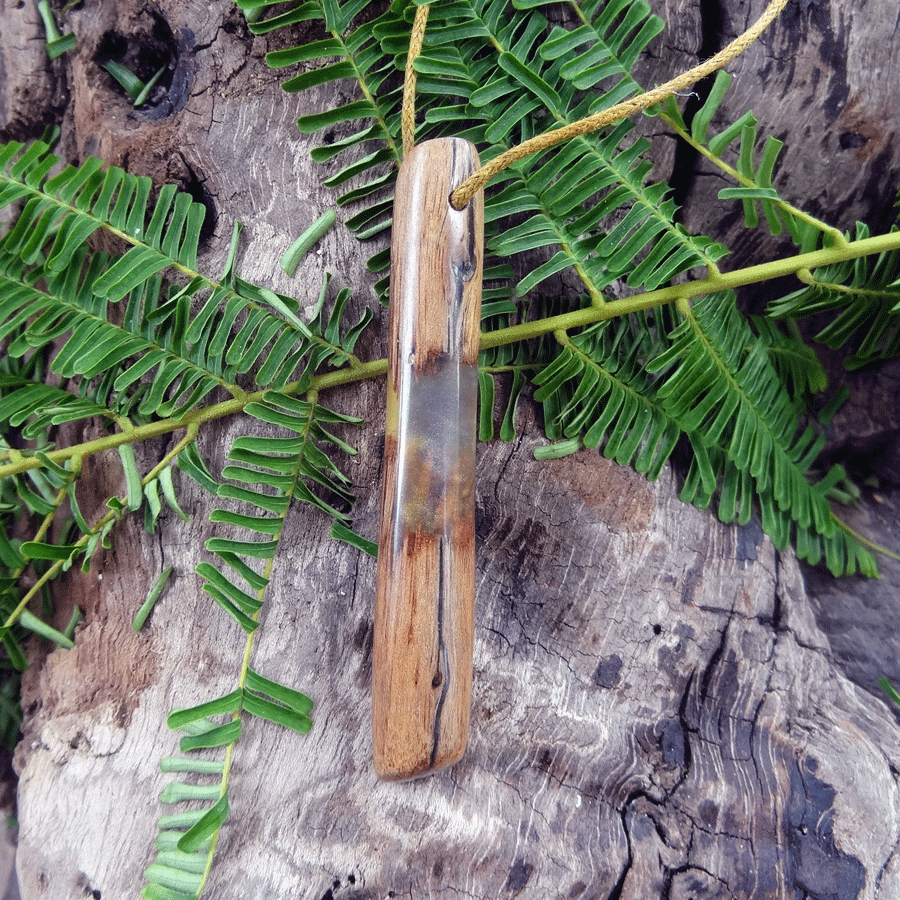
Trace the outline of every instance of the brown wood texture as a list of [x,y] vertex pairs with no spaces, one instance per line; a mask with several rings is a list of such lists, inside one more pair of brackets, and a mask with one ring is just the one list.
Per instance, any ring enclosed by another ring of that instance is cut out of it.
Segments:
[[[381,783],[370,766],[374,561],[328,538],[329,522],[305,508],[292,510],[256,645],[255,668],[307,692],[316,700],[313,729],[307,737],[249,720],[235,754],[230,791],[232,819],[223,830],[207,897],[321,900],[508,900],[896,900],[900,895],[900,726],[872,681],[880,673],[896,675],[900,567],[886,565],[877,598],[869,581],[819,593],[826,574],[801,569],[790,552],[778,553],[753,525],[734,529],[680,502],[678,468],[668,468],[654,485],[592,452],[538,464],[531,452],[543,442],[532,406],[524,403],[514,442],[479,445],[476,478],[477,569],[472,726],[467,754],[457,766],[407,784]],[[97,0],[69,13],[79,41],[75,53],[50,65],[38,52],[40,30],[33,4],[0,0],[0,108],[4,138],[40,134],[44,112],[64,103],[63,154],[76,161],[90,152],[133,172],[190,186],[215,212],[202,248],[207,269],[220,272],[235,218],[246,224],[239,273],[313,305],[325,270],[377,311],[363,262],[369,251],[339,229],[329,231],[299,277],[287,280],[277,265],[282,250],[335,199],[294,120],[325,105],[313,95],[285,95],[261,58],[278,43],[249,36],[234,5],[224,0]],[[214,500],[184,482],[181,496],[192,522],[166,514],[156,535],[128,518],[89,575],[72,572],[55,595],[63,627],[72,602],[87,610],[73,650],[36,655],[24,688],[25,735],[18,749],[18,868],[23,900],[116,900],[138,896],[162,813],[160,758],[177,753],[177,736],[164,727],[167,713],[234,690],[244,636],[207,598],[193,572],[209,536],[223,536],[207,519]],[[733,70],[739,76],[726,106],[733,118],[752,107],[764,130],[786,140],[787,163],[776,175],[791,201],[847,223],[891,217],[898,177],[900,65],[896,0],[802,0]],[[652,0],[653,8],[670,23],[641,65],[643,84],[661,83],[759,14],[763,0]],[[686,221],[734,248],[724,267],[766,258],[779,247],[763,230],[743,232],[717,194],[721,180],[678,152],[657,119],[646,121],[661,173],[686,190]],[[386,384],[370,381],[321,397],[329,406],[367,418],[367,427],[340,432],[360,449],[349,467],[357,495],[355,530],[377,538]],[[136,111],[95,62],[102,49],[121,42],[171,54],[175,102],[168,110]],[[892,383],[871,372],[847,381],[869,421],[842,430],[845,463],[897,442],[895,368]],[[114,455],[88,460],[78,490],[83,512],[94,517],[122,478]],[[888,543],[896,532],[897,486],[881,476],[880,489],[867,492],[858,524]],[[204,434],[200,448],[216,474],[233,439],[254,426],[235,418]],[[176,573],[143,632],[131,632],[132,616],[161,568],[172,563]],[[163,438],[136,451],[145,472],[171,447]],[[384,338],[358,348],[365,359],[386,355]]]
[[380,777],[391,780],[411,779],[459,761],[465,749],[470,721],[475,577],[475,464],[477,380],[483,246],[483,198],[480,194],[459,212],[447,202],[451,191],[480,165],[473,144],[452,138],[423,143],[408,153],[399,172],[393,212],[387,413],[385,431],[384,477],[374,629],[373,666],[373,761]]

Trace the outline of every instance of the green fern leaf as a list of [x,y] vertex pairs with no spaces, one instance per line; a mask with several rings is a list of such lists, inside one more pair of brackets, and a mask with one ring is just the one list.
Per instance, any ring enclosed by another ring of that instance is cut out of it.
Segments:
[[[767,313],[774,318],[798,319],[826,312],[831,314],[831,322],[817,333],[815,338],[835,350],[850,346],[853,351],[844,363],[848,369],[856,369],[876,361],[893,358],[900,352],[900,253],[892,251],[879,254],[873,259],[852,260],[817,269],[809,275],[810,285],[770,303]],[[867,226],[858,222],[855,234],[857,240],[866,238],[870,235]],[[895,225],[891,233],[898,231]]]
[[248,693],[244,696],[243,707],[245,711],[257,717],[288,728],[298,733],[304,734],[308,733],[312,726],[312,720],[307,716],[282,705],[273,702],[267,698]]
[[[9,338],[8,352],[15,358],[49,348],[63,333],[69,336],[51,364],[83,402],[66,400],[67,409],[53,411],[60,422],[106,411],[114,418],[178,417],[199,405],[220,387],[237,396],[243,394],[236,377],[254,370],[259,384],[278,388],[307,377],[322,365],[338,366],[354,361],[351,350],[372,317],[368,310],[354,325],[345,323],[349,291],[339,291],[326,316],[324,287],[317,316],[308,324],[296,317],[297,301],[256,287],[226,271],[228,286],[210,280],[193,269],[204,207],[171,185],[163,186],[151,210],[149,181],[112,169],[104,171],[96,159],[47,179],[48,170],[56,161],[43,145],[10,144],[0,152],[0,206],[25,199],[24,209],[0,243],[0,338]],[[89,252],[82,241],[100,227],[135,245],[120,258]],[[190,275],[183,287],[166,286],[160,272],[173,267]],[[108,304],[126,300],[122,317],[109,316]],[[52,417],[46,410],[36,428]]]
[[50,426],[92,418],[112,418],[114,414],[109,410],[89,400],[75,395],[63,389],[18,376],[0,374],[0,418],[14,427],[21,428],[23,437],[30,440],[44,434]]
[[200,228],[206,213],[205,207],[170,186],[162,190],[147,224],[151,182],[149,178],[133,176],[114,168],[102,173],[100,160],[88,159],[79,167],[67,166],[55,176],[46,177],[58,161],[40,141],[27,148],[15,143],[8,144],[0,156],[0,208],[16,200],[26,199],[26,203],[16,223],[2,241],[2,249],[31,264],[37,262],[49,240],[54,239],[47,261],[49,271],[62,271],[70,265],[72,256],[92,233],[101,227],[112,231],[132,243],[139,243],[101,283],[101,290],[111,291],[111,298],[125,296],[138,272],[146,277],[171,265],[194,269]]
[[[578,6],[576,14],[585,24],[571,32],[549,24],[535,4],[522,5],[512,17],[505,2],[458,2],[433,6],[422,50],[415,63],[423,122],[418,129],[420,139],[451,133],[471,139],[490,157],[534,129],[571,122],[640,90],[629,70],[640,53],[663,26],[645,3],[627,0]],[[573,267],[595,298],[615,279],[630,274],[629,284],[652,288],[697,265],[713,265],[726,251],[709,240],[691,237],[673,221],[675,211],[663,185],[644,185],[649,167],[639,160],[646,146],[641,140],[625,144],[633,126],[623,122],[604,137],[578,139],[541,161],[530,160],[503,176],[514,183],[487,199],[486,221],[493,224],[510,213],[535,212],[521,222],[487,229],[486,252],[502,257],[539,249],[549,253],[548,261],[518,283],[519,295],[534,290],[567,267]],[[399,92],[392,77],[404,66],[413,7],[396,3],[371,22],[356,23],[355,17],[367,4],[323,4],[321,16],[331,34],[327,39],[281,51],[269,61],[278,65],[326,56],[336,61],[293,82],[292,87],[354,77],[365,99],[299,122],[301,130],[315,130],[357,118],[376,121],[336,146],[314,151],[314,158],[324,161],[364,141],[380,140],[384,146],[336,174],[331,183],[339,184],[368,170],[370,179],[341,195],[339,204],[365,201],[367,209],[351,218],[350,227],[366,238],[379,234],[389,225],[390,198],[383,195],[393,182],[393,170],[376,174],[386,161],[399,161]],[[600,231],[609,215],[631,209],[626,221],[609,237]],[[604,85],[601,95],[584,98],[584,89]]]
[[603,445],[603,454],[624,465],[632,464],[652,480],[658,477],[681,433],[679,425],[656,396],[654,386],[642,363],[644,354],[652,348],[651,319],[635,319],[634,329],[607,322],[585,330],[571,339],[562,339],[562,351],[533,379],[536,385],[535,400],[545,403],[545,417],[554,423],[551,439],[564,437],[588,447]]
[[186,753],[193,750],[223,747],[235,742],[240,736],[242,726],[240,719],[236,719],[226,724],[214,727],[195,735],[186,735],[180,739],[179,745],[181,753]]
[[178,842],[178,849],[186,853],[196,852],[209,837],[221,828],[228,816],[230,811],[227,796],[224,792],[215,805],[204,813],[202,817],[194,824],[188,830]]
[[[760,509],[763,527],[779,548],[786,546],[793,533],[800,553],[816,544],[846,550],[854,542],[838,531],[823,487],[811,483],[807,475],[825,440],[811,428],[800,429],[794,404],[772,364],[764,345],[755,340],[747,322],[737,313],[733,299],[723,295],[711,295],[682,310],[683,322],[672,331],[670,348],[646,365],[650,373],[666,373],[657,390],[668,412],[690,436],[696,463],[682,497],[700,506],[708,505],[716,488],[723,486],[720,514],[726,520],[746,518],[748,487],[743,481],[749,474]],[[854,548],[852,560],[864,559],[871,569],[871,556],[861,547]]]
[[778,372],[783,383],[791,389],[792,395],[796,400],[806,394],[820,393],[826,390],[828,383],[827,373],[813,350],[799,338],[784,333],[773,320],[767,317],[759,316],[750,318],[755,331],[766,348],[770,359]]

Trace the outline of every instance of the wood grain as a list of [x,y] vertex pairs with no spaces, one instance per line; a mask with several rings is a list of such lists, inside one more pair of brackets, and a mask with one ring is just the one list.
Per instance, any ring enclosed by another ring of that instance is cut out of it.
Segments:
[[479,163],[472,144],[453,138],[431,141],[414,148],[401,166],[395,196],[391,258],[391,308],[383,499],[380,534],[373,660],[373,756],[378,776],[391,780],[412,778],[459,761],[466,747],[471,705],[474,586],[474,485],[478,347],[480,324],[483,215],[481,196],[459,212],[450,207],[448,195]]

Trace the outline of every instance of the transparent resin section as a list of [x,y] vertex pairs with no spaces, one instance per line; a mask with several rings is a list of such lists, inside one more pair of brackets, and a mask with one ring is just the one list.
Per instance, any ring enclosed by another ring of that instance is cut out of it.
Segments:
[[399,402],[400,416],[397,433],[398,492],[394,528],[395,537],[402,537],[403,532],[413,530],[433,534],[450,534],[459,520],[470,518],[474,507],[474,482],[476,435],[477,367],[453,361],[433,374],[412,375],[411,365],[404,374],[401,387],[408,395]]

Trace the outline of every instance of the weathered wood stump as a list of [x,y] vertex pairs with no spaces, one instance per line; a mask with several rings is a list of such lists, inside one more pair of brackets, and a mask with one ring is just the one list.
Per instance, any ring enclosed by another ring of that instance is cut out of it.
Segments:
[[[461,763],[434,777],[402,785],[377,783],[370,761],[370,688],[374,562],[328,537],[328,523],[305,508],[292,511],[256,650],[255,668],[315,697],[315,727],[306,737],[250,720],[238,745],[231,789],[232,820],[224,829],[209,895],[219,898],[526,898],[890,900],[900,896],[900,731],[893,711],[871,690],[879,646],[857,646],[850,661],[834,656],[793,555],[777,553],[755,525],[734,529],[678,501],[678,474],[669,468],[655,485],[591,452],[540,464],[531,455],[541,437],[526,406],[515,443],[480,446],[476,488],[478,549],[474,700],[469,748]],[[25,736],[17,752],[20,835],[18,869],[23,898],[137,897],[161,815],[159,759],[177,751],[177,737],[164,726],[167,713],[232,690],[244,638],[201,591],[194,567],[203,556],[211,499],[184,482],[189,525],[169,516],[156,536],[128,520],[89,576],[70,575],[56,597],[88,611],[74,649],[37,657],[25,683]],[[41,56],[14,54],[22,34],[40,35],[33,7],[7,1],[2,8],[0,124],[6,137],[37,135],[58,91],[66,98],[62,149],[74,160],[91,153],[141,174],[179,182],[214,209],[215,228],[203,245],[211,270],[221,263],[234,218],[246,224],[241,274],[294,294],[319,291],[315,272],[289,283],[276,264],[292,237],[332,202],[292,122],[312,101],[283,95],[261,60],[267,42],[250,37],[231,3],[102,1],[72,12],[79,48],[51,67]],[[899,172],[896,0],[868,0],[865,10],[803,0],[733,69],[739,77],[726,107],[738,114],[750,105],[767,129],[788,141],[780,182],[794,200],[849,227],[857,217],[885,227]],[[655,4],[671,25],[644,80],[659,83],[759,15],[763,2],[726,1],[717,20],[705,22],[693,0]],[[328,395],[329,405],[367,417],[350,470],[359,495],[355,528],[372,539],[377,533],[384,384],[371,382]],[[112,42],[126,38],[146,41],[175,59],[169,106],[136,113],[96,63]],[[737,261],[774,250],[762,232],[735,239],[734,211],[716,201],[714,179],[657,135],[661,167],[681,166],[687,224],[733,244]],[[323,241],[315,264],[354,286],[358,303],[370,303],[359,248],[348,234],[334,229]],[[97,458],[85,475],[81,505],[89,516],[118,485],[119,467]],[[177,575],[144,631],[133,634],[130,620],[161,567],[172,564]],[[233,437],[251,426],[235,419],[204,438],[201,449],[216,472]],[[889,568],[885,633],[896,619],[898,569]],[[145,469],[170,446],[162,440],[138,451]],[[842,669],[871,653],[860,687]],[[898,424],[879,418],[875,429],[886,441]]]

